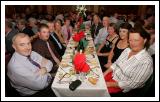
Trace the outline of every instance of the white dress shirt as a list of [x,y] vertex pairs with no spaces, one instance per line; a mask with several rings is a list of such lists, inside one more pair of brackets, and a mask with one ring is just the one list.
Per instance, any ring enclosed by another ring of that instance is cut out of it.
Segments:
[[94,41],[95,45],[100,44],[105,40],[108,34],[107,29],[108,28],[104,27],[100,29],[99,32]]
[[[51,75],[48,73],[44,75],[40,75],[38,72],[39,68],[34,65],[28,60],[26,56],[23,56],[16,52],[15,52],[12,57],[8,65],[8,70],[7,74],[10,79],[11,84],[20,94],[24,96],[29,95],[31,95],[37,92],[42,89],[43,89],[49,85],[48,79]],[[32,60],[33,60],[39,64],[41,65],[41,67],[44,67],[47,69],[47,72],[50,72],[52,68],[53,65],[51,61],[49,59],[48,62],[43,66],[41,64],[41,62],[43,57],[37,53],[33,51],[32,50],[31,56]]]
[[113,70],[113,79],[117,81],[120,88],[123,89],[123,92],[127,92],[131,90],[132,89],[138,88],[142,87],[149,78],[153,72],[153,64],[152,59],[148,52],[144,49],[135,55],[131,56],[128,60],[129,53],[131,50],[130,48],[126,48],[122,53],[118,59],[117,59],[115,63],[113,63],[111,67]]

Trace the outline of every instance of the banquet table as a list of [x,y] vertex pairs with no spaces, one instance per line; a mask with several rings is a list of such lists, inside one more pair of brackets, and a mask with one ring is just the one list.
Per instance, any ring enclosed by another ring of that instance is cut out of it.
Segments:
[[[86,33],[85,32],[86,38],[86,39],[88,42],[88,44],[86,48],[84,53],[86,57],[86,61],[89,66],[90,66],[90,71],[84,75],[80,74],[76,74],[74,67],[74,66],[72,63],[74,56],[77,52],[75,48],[77,46],[78,42],[74,41],[72,38],[70,39],[66,49],[65,53],[62,57],[58,70],[51,86],[52,89],[56,95],[56,96],[61,97],[110,97],[107,88],[103,75],[99,62],[96,52],[92,37],[91,36],[90,34]],[[76,80],[77,79],[81,80],[82,84],[75,90],[73,91],[69,89],[69,86],[71,82]],[[96,79],[96,84],[91,83],[88,78],[92,78]]]

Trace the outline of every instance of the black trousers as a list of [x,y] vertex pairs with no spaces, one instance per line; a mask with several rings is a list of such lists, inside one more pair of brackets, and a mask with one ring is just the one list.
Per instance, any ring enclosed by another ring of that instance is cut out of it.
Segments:
[[99,61],[101,66],[102,72],[105,72],[107,69],[104,67],[105,63],[106,65],[108,61],[108,57],[100,56],[98,56]]

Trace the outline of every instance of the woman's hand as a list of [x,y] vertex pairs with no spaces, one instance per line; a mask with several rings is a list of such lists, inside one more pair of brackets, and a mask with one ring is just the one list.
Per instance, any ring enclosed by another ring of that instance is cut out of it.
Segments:
[[112,70],[110,67],[102,74],[105,76],[109,73],[113,71]]
[[112,62],[108,62],[108,63],[103,66],[108,69],[112,64]]
[[99,56],[103,56],[103,53],[98,52],[97,55]]

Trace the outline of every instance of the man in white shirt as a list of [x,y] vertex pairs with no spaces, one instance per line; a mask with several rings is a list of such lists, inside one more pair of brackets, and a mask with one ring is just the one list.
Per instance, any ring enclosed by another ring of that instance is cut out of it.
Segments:
[[[53,65],[51,61],[46,59],[37,53],[33,51],[32,50],[31,44],[29,36],[23,33],[18,33],[18,34],[14,36],[12,40],[13,44],[14,45],[12,45],[15,50],[15,52],[12,57],[8,65],[8,70],[7,74],[10,80],[11,85],[23,96],[29,96],[33,95],[39,91],[44,89],[48,87],[50,84],[52,80],[52,78],[49,72],[51,71]],[[45,94],[47,94],[46,92]],[[52,94],[54,94],[53,92]]]
[[109,18],[107,17],[103,17],[103,25],[104,27],[100,29],[98,34],[95,39],[94,42],[96,46],[97,49],[98,47],[106,38],[108,34],[108,33],[107,29],[109,25]]

